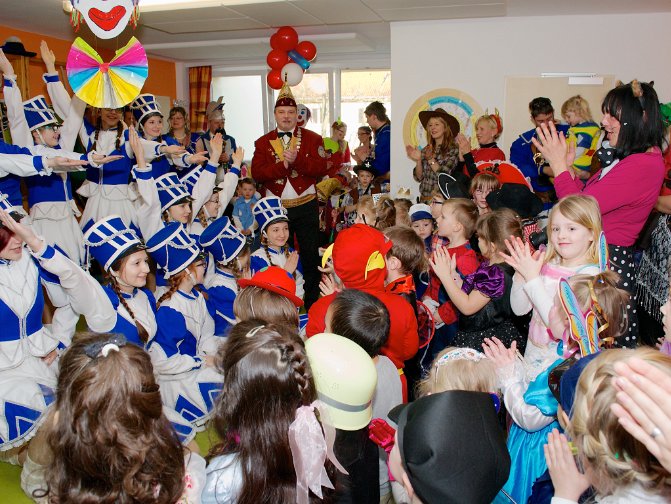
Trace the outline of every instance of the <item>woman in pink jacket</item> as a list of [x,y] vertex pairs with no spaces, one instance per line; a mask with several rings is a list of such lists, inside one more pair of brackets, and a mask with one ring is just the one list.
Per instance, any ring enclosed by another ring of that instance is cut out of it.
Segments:
[[637,342],[638,328],[635,297],[636,285],[633,256],[634,244],[656,202],[663,182],[665,169],[662,154],[664,130],[657,94],[651,85],[634,80],[628,84],[621,84],[609,92],[602,103],[602,125],[606,133],[605,139],[597,154],[603,167],[583,185],[570,168],[575,156],[575,145],[568,146],[563,134],[557,132],[553,124],[538,129],[538,139],[533,142],[549,163],[555,178],[554,183],[558,197],[579,193],[588,194],[596,198],[599,204],[610,255],[610,268],[620,275],[620,286],[631,294],[631,301],[628,305],[629,331],[618,344],[625,346],[635,346]]

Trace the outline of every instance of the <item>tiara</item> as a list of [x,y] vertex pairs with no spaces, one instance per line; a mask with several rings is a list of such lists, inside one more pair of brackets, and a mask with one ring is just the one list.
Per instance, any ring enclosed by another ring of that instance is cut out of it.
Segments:
[[487,358],[484,354],[475,350],[471,348],[457,348],[457,349],[450,351],[443,355],[435,362],[434,366],[439,367],[443,365],[448,363],[449,361],[466,360],[474,362],[478,362]]

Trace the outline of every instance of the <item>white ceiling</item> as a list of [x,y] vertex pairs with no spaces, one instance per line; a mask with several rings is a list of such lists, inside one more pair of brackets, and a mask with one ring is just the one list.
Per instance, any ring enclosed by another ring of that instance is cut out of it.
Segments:
[[[141,13],[140,26],[134,33],[143,44],[150,55],[181,61],[188,65],[208,63],[223,69],[247,67],[265,67],[265,57],[269,49],[269,38],[278,26],[290,25],[296,28],[301,40],[310,40],[318,46],[317,64],[335,63],[356,66],[358,62],[377,60],[388,65],[390,51],[389,22],[403,21],[518,16],[651,12],[671,12],[671,0],[282,0],[267,3],[212,7],[184,10]],[[68,16],[62,9],[62,0],[2,0],[0,24],[65,39],[74,39]],[[129,27],[116,41],[98,41],[98,46],[116,47],[125,43],[131,32]],[[88,41],[94,37],[84,26],[80,32]]]

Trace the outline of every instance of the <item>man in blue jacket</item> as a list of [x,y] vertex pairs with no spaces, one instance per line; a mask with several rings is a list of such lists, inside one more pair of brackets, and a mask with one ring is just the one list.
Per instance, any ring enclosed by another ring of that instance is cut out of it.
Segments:
[[[550,208],[557,198],[550,178],[551,172],[547,163],[533,145],[531,139],[536,136],[536,128],[551,121],[555,122],[553,106],[549,98],[536,97],[529,104],[529,110],[534,128],[520,135],[511,146],[510,155],[510,160],[524,173],[525,177],[529,177],[534,191],[544,203],[544,208]],[[567,134],[568,126],[555,123],[557,130]]]
[[[374,130],[374,151],[372,159],[369,160],[378,178],[385,180],[389,180],[390,163],[390,121],[386,113],[386,109],[382,103],[378,101],[374,101],[368,105],[364,111],[368,125]],[[355,154],[361,159],[366,157],[363,152],[357,152],[364,147],[360,147],[355,150]]]

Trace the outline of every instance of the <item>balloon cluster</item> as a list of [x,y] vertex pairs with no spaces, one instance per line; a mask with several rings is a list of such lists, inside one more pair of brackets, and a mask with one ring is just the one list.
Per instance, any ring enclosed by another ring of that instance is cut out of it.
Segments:
[[282,26],[270,38],[271,51],[267,55],[266,61],[271,70],[267,75],[267,84],[273,89],[280,89],[285,81],[291,86],[299,84],[302,80],[304,71],[310,67],[310,62],[315,59],[317,52],[316,46],[312,42],[306,41],[299,42],[297,32],[291,26]]

